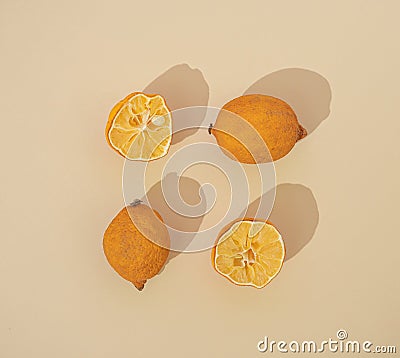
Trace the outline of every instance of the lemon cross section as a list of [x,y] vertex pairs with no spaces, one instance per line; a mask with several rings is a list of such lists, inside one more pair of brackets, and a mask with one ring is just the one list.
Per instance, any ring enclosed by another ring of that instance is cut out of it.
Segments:
[[112,119],[108,134],[108,138],[111,146],[126,158],[132,160],[138,160],[147,161],[160,158],[167,154],[171,142],[172,130],[172,125],[171,114],[162,96],[158,95],[146,95],[142,93],[135,93],[127,98],[119,104],[119,109]]
[[279,272],[282,266],[285,254],[284,244],[281,236],[274,226],[266,222],[258,221],[243,220],[235,223],[220,237],[215,248],[214,260],[213,265],[218,272],[237,285],[250,286],[261,288],[268,284]]

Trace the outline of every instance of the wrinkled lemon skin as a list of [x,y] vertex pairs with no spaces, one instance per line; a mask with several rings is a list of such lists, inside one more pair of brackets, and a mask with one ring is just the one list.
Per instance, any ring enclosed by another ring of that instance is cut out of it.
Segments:
[[282,100],[271,96],[256,94],[251,94],[238,97],[225,104],[222,108],[211,131],[215,137],[218,144],[226,155],[242,163],[250,164],[271,162],[280,159],[289,153],[292,149],[297,141],[303,138],[307,135],[307,131],[299,124],[296,114],[288,104]]
[[[139,205],[125,207],[119,212],[111,222],[104,233],[103,242],[103,247],[106,258],[110,265],[120,276],[134,284],[138,290],[142,290],[147,280],[158,274],[166,263],[169,253],[170,238],[167,229],[163,223],[159,214],[144,204],[137,204]],[[134,218],[134,224],[131,218]]]

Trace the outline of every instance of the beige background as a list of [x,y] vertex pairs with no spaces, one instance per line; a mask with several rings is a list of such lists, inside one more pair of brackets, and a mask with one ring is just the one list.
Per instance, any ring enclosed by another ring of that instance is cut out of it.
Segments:
[[[324,339],[335,336],[337,329],[346,329],[351,339],[370,340],[379,345],[398,344],[400,324],[398,304],[400,297],[398,253],[399,143],[400,124],[398,119],[400,50],[398,43],[400,4],[396,1],[247,1],[241,4],[230,1],[201,1],[196,4],[186,1],[0,1],[1,86],[1,170],[0,357],[248,357],[260,356],[255,345],[264,335],[283,340]],[[123,203],[121,184],[123,160],[107,146],[103,133],[106,118],[112,105],[131,91],[143,89],[168,69],[181,63],[199,69],[207,84],[200,88],[190,75],[177,99],[190,104],[191,96],[205,102],[209,86],[209,104],[217,107],[243,92],[266,75],[284,69],[301,69],[257,86],[282,92],[312,129],[312,133],[276,164],[279,214],[275,214],[281,228],[291,239],[302,238],[278,277],[264,290],[236,287],[212,271],[208,252],[178,255],[140,292],[117,276],[105,261],[101,246],[104,229]],[[309,76],[302,69],[314,71],[317,77]]]

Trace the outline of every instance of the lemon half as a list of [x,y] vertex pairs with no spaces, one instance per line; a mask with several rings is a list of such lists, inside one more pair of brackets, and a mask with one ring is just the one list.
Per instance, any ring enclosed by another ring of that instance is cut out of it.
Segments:
[[279,272],[282,266],[285,255],[285,247],[281,235],[274,226],[269,223],[255,219],[247,219],[234,222],[227,230],[222,232],[213,250],[212,257],[213,265],[217,272],[237,285],[250,286],[261,288],[267,285]]
[[106,138],[111,147],[127,159],[147,161],[157,159],[166,155],[171,144],[172,128],[171,114],[165,102],[164,98],[160,95],[147,95],[143,93],[133,93],[115,105],[110,114],[106,129]]

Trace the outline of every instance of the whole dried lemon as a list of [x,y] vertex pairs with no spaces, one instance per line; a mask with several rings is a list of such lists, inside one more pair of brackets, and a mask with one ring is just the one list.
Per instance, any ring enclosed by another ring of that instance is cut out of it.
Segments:
[[166,263],[169,253],[170,240],[168,231],[159,214],[143,203],[138,199],[129,206],[122,209],[112,221],[104,233],[103,244],[104,253],[109,263],[120,276],[134,284],[138,290],[142,290],[147,280],[158,274]]
[[258,94],[251,94],[236,98],[225,104],[218,115],[215,125],[209,130],[215,137],[219,145],[228,156],[242,163],[254,164],[255,163],[263,163],[277,160],[288,154],[298,140],[304,138],[307,134],[306,130],[299,124],[295,113],[291,107],[284,101],[274,97]]

